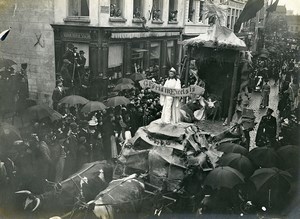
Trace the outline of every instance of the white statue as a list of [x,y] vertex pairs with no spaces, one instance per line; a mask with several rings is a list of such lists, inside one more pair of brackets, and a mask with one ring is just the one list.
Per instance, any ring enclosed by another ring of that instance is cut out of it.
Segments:
[[[179,122],[180,120],[179,98],[180,97],[175,97],[162,95],[160,97],[160,103],[163,107],[161,118],[162,123],[170,123],[174,124]],[[164,87],[168,88],[177,89],[181,89],[181,84],[180,80],[176,77],[176,70],[172,67],[169,71],[169,76],[164,85]]]

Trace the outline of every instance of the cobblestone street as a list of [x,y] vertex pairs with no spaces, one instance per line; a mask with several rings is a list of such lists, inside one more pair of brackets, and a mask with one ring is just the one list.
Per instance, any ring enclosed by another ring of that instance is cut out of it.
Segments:
[[[257,92],[252,92],[250,102],[250,104],[249,108],[253,109],[256,117],[256,123],[257,123],[254,129],[250,134],[251,139],[250,144],[250,150],[254,148],[255,146],[255,142],[256,132],[258,127],[258,123],[260,122],[262,116],[265,115],[266,111],[266,109],[259,109],[259,108],[261,101],[261,93]],[[279,99],[278,92],[279,87],[278,85],[274,85],[274,81],[272,80],[268,83],[270,83],[271,89],[270,98],[269,107],[273,109],[274,111],[273,115],[276,117],[278,123],[278,115],[277,108]]]

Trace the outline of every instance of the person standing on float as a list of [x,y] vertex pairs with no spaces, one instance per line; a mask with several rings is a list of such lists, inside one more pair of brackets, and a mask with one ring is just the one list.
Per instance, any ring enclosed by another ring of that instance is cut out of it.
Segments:
[[[160,98],[160,104],[163,106],[161,118],[162,123],[170,123],[174,124],[179,122],[180,120],[179,100],[179,97],[175,97],[163,95],[161,95]],[[164,85],[165,88],[177,89],[181,89],[181,83],[179,79],[177,78],[176,74],[176,70],[172,67],[169,71],[169,76]]]

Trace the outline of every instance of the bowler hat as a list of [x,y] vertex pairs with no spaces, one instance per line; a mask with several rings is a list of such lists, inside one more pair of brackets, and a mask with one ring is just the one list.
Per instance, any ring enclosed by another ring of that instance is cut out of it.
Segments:
[[85,54],[85,53],[82,49],[81,51],[80,49],[79,54]]
[[22,69],[26,69],[28,65],[27,63],[22,63],[21,65]]

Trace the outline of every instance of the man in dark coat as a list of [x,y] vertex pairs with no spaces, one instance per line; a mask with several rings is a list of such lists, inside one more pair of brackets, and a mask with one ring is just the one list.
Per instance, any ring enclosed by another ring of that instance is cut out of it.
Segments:
[[53,105],[53,109],[57,111],[58,111],[58,104],[61,99],[66,96],[66,93],[64,88],[63,85],[62,81],[58,81],[57,83],[57,87],[54,90],[52,95]]
[[270,146],[275,147],[276,145],[277,125],[276,118],[272,116],[273,110],[269,108],[268,108],[265,116],[263,116],[259,124],[256,136],[256,145],[259,146]]
[[63,57],[63,60],[67,59],[69,62],[74,63],[74,45],[70,43],[67,45],[67,49],[65,53],[64,52],[62,59]]
[[73,77],[72,72],[71,72],[69,67],[71,64],[71,63],[68,59],[64,59],[63,61],[63,65],[60,71],[60,75],[62,76],[63,80],[64,86],[68,87],[72,87],[72,83]]

